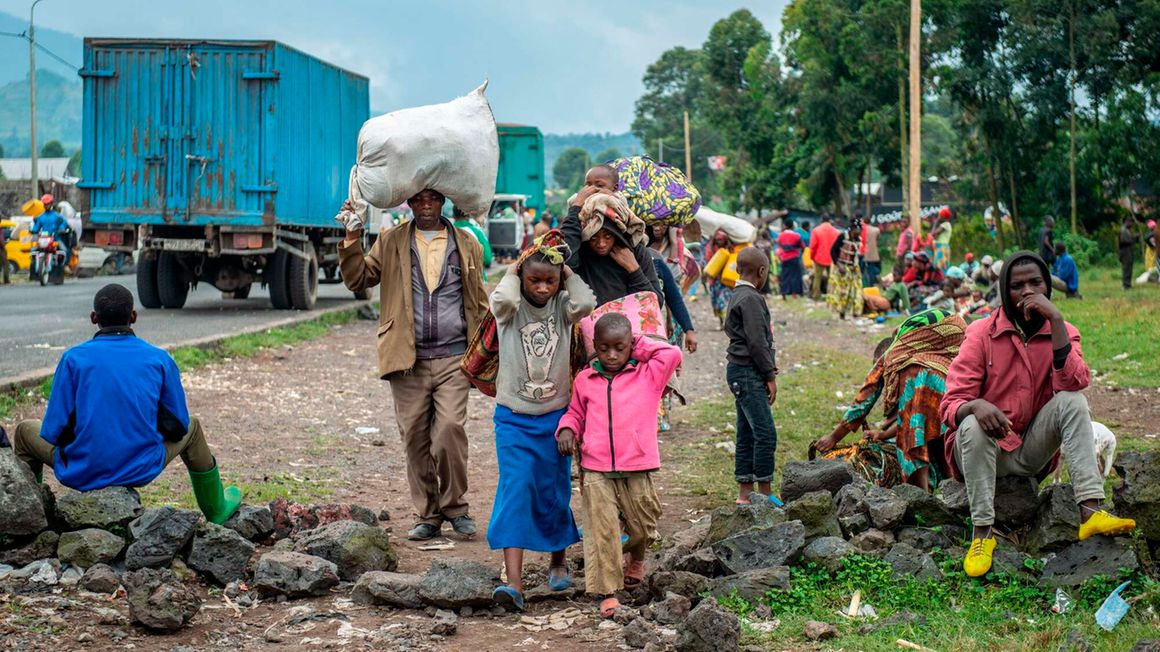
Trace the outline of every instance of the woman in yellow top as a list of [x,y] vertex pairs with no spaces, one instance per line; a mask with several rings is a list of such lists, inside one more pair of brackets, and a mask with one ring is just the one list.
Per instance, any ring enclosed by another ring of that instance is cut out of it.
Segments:
[[735,284],[739,277],[737,270],[737,254],[743,249],[750,246],[749,242],[737,243],[731,242],[724,230],[719,229],[713,236],[712,243],[715,247],[715,251],[703,271],[703,281],[710,291],[713,310],[722,329],[728,304]]
[[934,247],[934,263],[936,267],[945,273],[951,263],[952,212],[949,207],[942,207],[938,214],[938,222],[933,231]]

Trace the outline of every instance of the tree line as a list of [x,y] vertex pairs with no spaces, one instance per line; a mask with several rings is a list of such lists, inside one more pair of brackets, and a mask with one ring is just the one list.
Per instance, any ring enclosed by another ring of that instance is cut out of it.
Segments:
[[[1016,240],[1045,215],[1054,215],[1066,229],[1073,209],[1079,229],[1093,232],[1127,214],[1139,215],[1156,210],[1137,200],[1160,189],[1160,16],[1160,0],[928,0],[923,3],[922,43],[923,133],[922,177],[932,179],[961,207],[976,212],[993,205],[1011,215]],[[690,113],[694,179],[706,196],[716,195],[731,210],[806,208],[848,214],[860,208],[859,190],[868,180],[906,189],[908,104],[907,87],[909,4],[906,0],[796,0],[785,9],[778,48],[763,25],[748,10],[739,10],[714,24],[700,49],[673,47],[647,68],[631,128],[652,155],[664,138],[666,158],[682,163],[683,111]],[[709,173],[707,155],[727,156],[723,172]]]

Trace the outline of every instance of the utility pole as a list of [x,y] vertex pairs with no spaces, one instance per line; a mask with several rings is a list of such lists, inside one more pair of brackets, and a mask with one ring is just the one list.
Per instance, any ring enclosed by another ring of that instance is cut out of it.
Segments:
[[692,156],[690,142],[689,114],[687,110],[684,113],[684,136],[685,158],[685,174],[690,183],[693,181],[692,168]]
[[31,174],[32,198],[39,198],[38,160],[37,143],[36,98],[35,36],[34,25],[34,13],[36,5],[43,0],[35,0],[30,7],[30,18],[28,34],[29,48],[29,61],[30,69],[29,73],[30,95],[30,119],[31,125],[30,132]]
[[658,138],[658,156],[657,160],[660,162],[664,162],[664,153],[663,138]]
[[910,222],[916,241],[921,235],[921,103],[922,102],[920,44],[921,34],[921,0],[911,0],[909,58],[910,116],[909,199]]
[[1077,233],[1077,202],[1076,179],[1076,128],[1075,118],[1076,112],[1075,95],[1076,79],[1077,75],[1074,42],[1074,36],[1076,16],[1074,2],[1072,2],[1069,24],[1069,50],[1070,78],[1069,88],[1070,110],[1070,142],[1069,163],[1070,185],[1070,224],[1072,234]]

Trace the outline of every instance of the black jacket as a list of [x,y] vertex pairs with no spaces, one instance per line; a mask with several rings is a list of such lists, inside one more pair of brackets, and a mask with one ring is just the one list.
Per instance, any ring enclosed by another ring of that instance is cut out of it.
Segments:
[[767,382],[775,378],[775,350],[771,327],[771,315],[763,295],[753,287],[746,285],[737,285],[728,306],[724,329],[729,339],[727,350],[727,359],[730,363],[754,367]]
[[623,297],[640,292],[651,291],[655,293],[660,305],[664,307],[664,299],[651,256],[644,244],[631,247],[625,235],[609,222],[605,227],[616,236],[620,244],[633,250],[640,269],[629,274],[609,256],[597,256],[581,242],[580,208],[572,205],[560,229],[572,254],[565,263],[588,284],[596,296],[598,306]]

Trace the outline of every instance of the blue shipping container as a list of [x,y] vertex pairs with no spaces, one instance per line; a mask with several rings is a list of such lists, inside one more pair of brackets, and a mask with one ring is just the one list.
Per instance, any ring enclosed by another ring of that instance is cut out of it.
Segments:
[[84,42],[84,91],[82,187],[89,191],[90,221],[95,224],[135,224],[245,227],[282,225],[308,227],[338,227],[332,219],[346,197],[350,166],[355,162],[358,130],[369,115],[368,78],[342,69],[274,41],[236,41],[86,38]]

